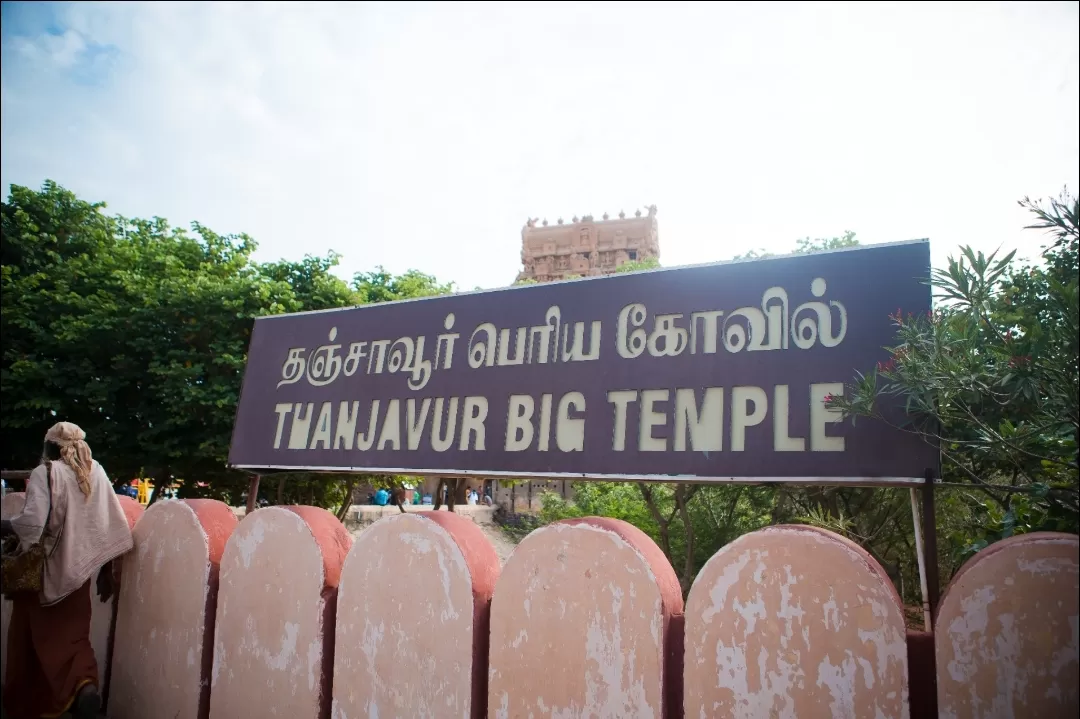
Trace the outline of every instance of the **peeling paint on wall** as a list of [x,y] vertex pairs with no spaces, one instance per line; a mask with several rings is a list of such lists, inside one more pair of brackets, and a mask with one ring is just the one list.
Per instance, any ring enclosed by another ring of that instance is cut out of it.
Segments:
[[937,654],[939,711],[942,719],[995,719],[1007,717],[1076,717],[1080,709],[1077,692],[1080,687],[1080,599],[1080,545],[1077,536],[1051,533],[1035,533],[1003,540],[976,554],[954,578],[940,604],[935,641]]
[[147,719],[154,716],[175,719],[206,719],[209,678],[207,639],[212,626],[217,584],[217,562],[227,537],[237,520],[227,505],[210,500],[163,500],[151,506],[134,528],[135,549],[124,558],[115,637],[110,699],[111,719]]
[[686,610],[685,633],[684,694],[686,717],[830,717],[854,719],[885,717],[904,719],[908,716],[905,624],[897,595],[881,568],[860,548],[834,534],[813,528],[780,526],[745,535],[718,551],[701,570],[690,592]]
[[480,530],[469,520],[448,513],[437,517],[401,515],[381,519],[359,536],[342,572],[335,651],[333,717],[458,717],[465,719],[484,716],[482,687],[485,678],[474,676],[475,666],[484,664],[488,605],[498,571],[498,557]]
[[[103,693],[107,693],[107,683],[111,675],[110,665],[111,636],[118,598],[115,594],[106,602],[102,602],[96,593],[98,571],[93,578],[91,602],[92,606],[90,639],[94,652]],[[135,499],[125,496],[117,497],[132,530],[145,512],[144,508]],[[116,561],[123,562],[123,556]]]
[[[631,535],[616,519],[554,523],[531,533],[515,550],[498,581],[492,607],[488,705],[496,717],[600,717],[613,719],[665,716],[664,687],[665,648],[667,621],[673,613],[682,614],[681,596],[662,590],[678,583],[669,564],[648,561],[643,553],[656,547],[645,535]],[[657,571],[664,571],[663,583],[658,580]]]
[[330,587],[321,538],[328,537],[327,546],[351,545],[351,538],[337,519],[326,510],[311,508],[271,507],[254,512],[241,522],[226,546],[221,563],[210,699],[211,719],[233,719],[244,716],[321,717],[329,714],[329,666],[323,666],[332,633],[337,571]]
[[[677,577],[655,543],[626,523],[596,517],[553,524],[530,534],[513,553],[501,578],[494,548],[472,521],[448,512],[388,517],[365,530],[349,552],[350,536],[330,513],[311,507],[269,508],[253,513],[236,529],[235,515],[221,502],[157,502],[135,526],[135,549],[124,560],[109,715],[116,719],[245,719],[249,717],[536,717],[680,717],[683,691],[687,717],[840,717],[884,719],[908,717],[908,650],[898,596],[881,568],[861,548],[829,532],[806,527],[774,527],[742,537],[718,552],[704,567],[690,594],[684,623]],[[945,719],[1076,716],[1080,683],[1080,554],[1075,536],[1035,534],[995,543],[962,568],[941,602],[936,641],[940,714]],[[107,636],[106,605],[95,601],[95,650]],[[1,511],[13,512],[11,494]]]

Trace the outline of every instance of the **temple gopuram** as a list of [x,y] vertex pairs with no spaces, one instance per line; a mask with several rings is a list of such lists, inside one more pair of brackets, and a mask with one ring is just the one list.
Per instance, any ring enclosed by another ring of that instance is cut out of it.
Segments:
[[546,220],[529,219],[522,230],[522,270],[515,281],[530,280],[544,282],[570,278],[609,274],[625,263],[659,257],[658,231],[655,205],[648,207],[645,216],[639,209],[632,218],[620,212],[618,218],[611,218],[605,213],[599,221],[589,215],[579,218],[575,216],[568,225],[560,217],[553,226]]

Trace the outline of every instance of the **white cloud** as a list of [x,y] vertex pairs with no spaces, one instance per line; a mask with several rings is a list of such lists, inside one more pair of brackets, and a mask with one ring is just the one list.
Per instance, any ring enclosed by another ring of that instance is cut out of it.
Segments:
[[931,237],[937,262],[960,243],[1038,247],[1014,201],[1078,188],[1080,61],[1077,3],[961,4],[540,5],[164,3],[72,4],[59,9],[62,34],[4,32],[2,182],[36,186],[47,177],[127,215],[162,215],[181,225],[196,219],[220,232],[250,232],[260,243],[264,260],[336,250],[344,254],[344,274],[382,264],[397,272],[413,266],[468,287],[506,284],[518,270],[520,230],[527,216],[565,217],[658,204],[663,260],[668,265],[723,259],[756,245],[785,252],[797,237],[856,230],[865,242]]

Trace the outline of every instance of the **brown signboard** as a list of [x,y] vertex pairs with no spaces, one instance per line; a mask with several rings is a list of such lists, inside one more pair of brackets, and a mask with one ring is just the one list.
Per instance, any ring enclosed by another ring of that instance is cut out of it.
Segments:
[[929,312],[929,244],[919,241],[815,254],[653,271],[258,319],[255,323],[230,454],[231,466],[252,470],[353,471],[454,476],[688,479],[727,481],[797,481],[821,483],[902,483],[917,480],[938,467],[938,451],[897,426],[905,420],[898,412],[893,423],[863,420],[853,425],[825,407],[825,398],[889,355],[883,348],[896,342],[890,314]]

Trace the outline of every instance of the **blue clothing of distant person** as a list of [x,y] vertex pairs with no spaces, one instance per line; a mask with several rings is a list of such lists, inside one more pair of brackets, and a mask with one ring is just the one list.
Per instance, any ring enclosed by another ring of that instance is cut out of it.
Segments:
[[375,494],[374,503],[379,506],[384,506],[388,504],[390,497],[390,493],[385,489],[379,489]]

